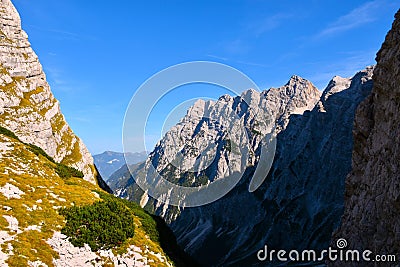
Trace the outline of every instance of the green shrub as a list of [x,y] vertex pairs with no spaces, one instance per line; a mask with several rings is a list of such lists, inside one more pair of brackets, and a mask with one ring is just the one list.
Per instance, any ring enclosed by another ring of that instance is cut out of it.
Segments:
[[82,172],[72,167],[70,167],[60,163],[57,163],[56,170],[55,170],[58,175],[62,178],[66,179],[67,178],[74,177],[83,178],[84,176]]
[[50,161],[50,162],[55,163],[56,163],[53,158],[46,153],[43,149],[33,144],[25,144],[27,145],[29,150],[35,154],[37,156],[41,155]]
[[[200,266],[185,252],[180,248],[172,231],[164,221],[162,218],[155,215],[150,214],[142,208],[137,203],[131,202],[127,200],[118,198],[110,194],[100,191],[94,191],[105,201],[117,201],[122,204],[129,208],[134,215],[139,218],[143,229],[152,241],[158,243],[162,249],[175,264],[176,267],[185,266],[194,266],[192,267]],[[172,212],[179,212],[178,207],[171,207]]]
[[20,139],[11,131],[1,126],[0,127],[0,134],[2,134],[9,137],[17,140],[20,141]]
[[64,216],[67,221],[65,226],[61,232],[70,237],[70,242],[75,246],[82,247],[85,243],[89,245],[94,252],[100,249],[108,249],[116,246],[122,244],[125,240],[134,236],[134,218],[132,212],[122,203],[119,201],[109,199],[105,201],[96,202],[91,205],[80,207],[73,207],[60,210],[60,214]]
[[157,224],[152,215],[151,215],[142,208],[138,204],[124,199],[118,198],[110,194],[105,193],[100,191],[96,191],[104,201],[110,201],[112,200],[117,201],[123,204],[127,207],[132,211],[134,215],[138,217],[141,223],[144,230],[151,240],[158,243],[159,241],[159,232],[157,228]]
[[66,179],[72,177],[74,177],[83,178],[84,176],[82,172],[74,168],[61,163],[58,163],[41,148],[35,145],[31,144],[26,144],[28,147],[28,149],[38,156],[40,155],[44,157],[51,162],[57,165],[55,170],[56,172],[61,178]]

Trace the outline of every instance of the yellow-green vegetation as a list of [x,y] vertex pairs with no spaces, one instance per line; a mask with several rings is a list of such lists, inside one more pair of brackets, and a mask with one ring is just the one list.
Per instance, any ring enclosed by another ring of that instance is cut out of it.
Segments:
[[44,89],[42,86],[37,86],[39,87],[35,87],[37,88],[28,92],[23,93],[24,97],[23,98],[27,100],[30,100],[31,96],[34,95],[41,93],[45,90]]
[[12,137],[10,138],[16,139],[16,140],[21,142],[17,136],[11,131],[5,128],[0,126],[0,134],[4,135],[8,137]]
[[[50,108],[43,108],[41,109],[36,103],[32,103],[31,95],[36,95],[41,93],[44,91],[44,87],[40,86],[39,85],[36,89],[26,92],[23,93],[23,97],[21,99],[20,97],[20,102],[17,108],[19,109],[22,107],[26,109],[30,112],[35,112],[43,116],[44,116],[49,109]],[[13,77],[13,82],[10,84],[15,84],[20,83],[24,80],[25,82],[25,77]]]
[[[158,230],[160,222],[135,204],[115,197],[102,191],[98,186],[77,177],[61,177],[57,170],[57,164],[43,151],[39,149],[34,149],[28,144],[21,142],[15,134],[0,126],[0,188],[12,185],[22,192],[18,197],[8,197],[0,192],[0,231],[7,231],[13,240],[1,244],[1,250],[6,254],[11,243],[13,250],[6,262],[11,266],[28,266],[28,261],[41,261],[49,266],[53,266],[53,258],[58,258],[58,254],[45,242],[53,236],[54,231],[62,231],[70,236],[75,234],[76,238],[84,229],[79,227],[73,228],[77,225],[86,225],[94,239],[84,239],[74,243],[79,246],[85,241],[95,250],[99,248],[112,248],[114,254],[124,254],[131,245],[139,247],[148,259],[154,260],[147,263],[151,266],[168,266],[149,252],[160,253],[169,260],[161,245],[164,234],[160,235]],[[18,222],[18,231],[14,232],[8,228],[7,215],[15,218]],[[111,260],[104,259],[109,266],[113,266]],[[86,222],[82,224],[82,219],[87,218]],[[121,235],[121,231],[125,233],[125,238]],[[172,244],[177,244],[174,238]],[[117,234],[112,232],[113,227]],[[104,240],[99,242],[92,240]],[[67,232],[68,226],[71,231]]]
[[[13,95],[17,94],[16,93],[16,86],[17,84],[15,80],[13,78],[13,81],[9,83],[2,85],[2,90],[8,94]],[[9,75],[9,73],[5,67],[1,65],[0,68],[0,73],[4,75]]]
[[[9,143],[13,146],[12,156],[2,157],[0,163],[0,187],[4,187],[7,183],[17,187],[24,193],[20,199],[16,198],[7,199],[4,195],[0,194],[0,202],[2,206],[6,206],[11,208],[11,210],[0,209],[0,217],[7,215],[15,217],[18,221],[18,226],[23,232],[16,235],[14,239],[11,243],[13,247],[13,253],[7,261],[10,266],[27,266],[27,260],[34,261],[39,260],[52,267],[52,258],[58,256],[44,240],[51,238],[54,230],[60,229],[64,224],[64,218],[57,211],[58,207],[69,207],[75,205],[85,205],[93,203],[97,199],[90,191],[98,188],[96,186],[79,178],[72,177],[68,179],[69,183],[67,183],[61,178],[57,174],[52,163],[42,156],[37,156],[24,144],[13,139],[0,135],[0,142]],[[2,231],[8,231],[7,226],[9,224],[1,220],[0,226]],[[24,230],[29,226],[36,226],[41,230]],[[6,251],[8,245],[3,243],[2,250]],[[26,171],[23,172],[24,166],[29,166]],[[11,170],[15,168],[15,172]],[[9,233],[12,235],[16,233]]]
[[83,178],[84,176],[82,172],[72,167],[66,165],[62,163],[58,163],[54,161],[54,159],[47,154],[43,149],[33,144],[28,144],[21,141],[14,133],[7,129],[1,126],[0,127],[0,134],[4,134],[4,135],[12,138],[26,145],[28,149],[32,152],[37,156],[41,156],[45,158],[52,163],[55,168],[56,173],[62,178],[66,178],[75,177]]
[[5,67],[4,68],[2,64],[0,64],[0,74],[6,75],[7,73],[8,75],[8,72]]
[[52,119],[51,117],[51,121],[52,131],[55,132],[61,132],[66,123],[62,115],[60,114],[56,114]]
[[29,55],[26,53],[22,53],[23,56],[25,60],[28,60],[29,59]]
[[80,161],[82,158],[82,154],[80,150],[80,146],[78,140],[73,144],[73,147],[70,154],[68,154],[63,158],[62,163],[66,165],[69,165],[76,162]]
[[57,154],[62,150],[71,151],[63,158],[62,162],[63,164],[70,165],[76,162],[79,162],[82,158],[82,154],[81,154],[79,142],[70,128],[68,127],[66,131],[62,131],[66,123],[62,114],[57,114],[51,119],[52,131],[62,134],[61,138],[61,142],[59,144],[57,148]]
[[[104,201],[117,201],[123,204],[130,209],[130,211],[134,214],[135,230],[134,238],[129,239],[123,244],[113,249],[114,254],[123,254],[130,245],[134,245],[138,247],[147,247],[151,252],[164,254],[168,260],[173,262],[177,266],[188,266],[195,267],[199,265],[183,251],[178,245],[175,237],[171,229],[167,225],[163,219],[148,212],[141,208],[137,203],[115,197],[115,196],[102,192],[96,191]],[[154,260],[154,262],[148,262],[151,267],[161,266],[156,257],[150,254],[147,258]]]

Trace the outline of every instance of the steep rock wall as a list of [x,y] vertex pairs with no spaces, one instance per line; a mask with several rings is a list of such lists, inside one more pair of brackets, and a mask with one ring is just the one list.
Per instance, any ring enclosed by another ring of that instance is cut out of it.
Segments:
[[30,46],[27,34],[21,29],[21,21],[18,13],[10,0],[1,0],[0,7],[0,124],[12,131],[24,142],[35,144],[43,149],[58,162],[77,168],[83,172],[85,180],[95,182],[96,172],[93,165],[93,158],[81,140],[71,130],[59,108],[59,103],[54,97],[47,82],[46,77],[37,56]]
[[[373,77],[374,83],[372,92],[358,108],[355,120],[354,135],[354,148],[352,158],[352,170],[346,180],[345,203],[345,210],[340,227],[333,236],[333,242],[340,237],[348,240],[348,248],[362,250],[369,249],[375,254],[396,254],[399,258],[400,248],[400,221],[398,220],[400,212],[400,84],[400,12],[397,12],[395,20],[376,58],[377,62]],[[367,266],[367,262],[361,265],[353,264],[357,266]]]

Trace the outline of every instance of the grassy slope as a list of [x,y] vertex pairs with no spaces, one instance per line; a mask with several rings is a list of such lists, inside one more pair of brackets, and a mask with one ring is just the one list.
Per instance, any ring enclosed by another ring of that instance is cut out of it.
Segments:
[[[14,240],[9,242],[13,248],[13,253],[6,262],[11,266],[27,266],[28,260],[33,261],[39,260],[53,267],[52,258],[58,256],[45,241],[53,235],[53,231],[60,231],[65,225],[64,217],[58,214],[58,208],[64,207],[88,205],[101,200],[93,191],[102,191],[99,187],[76,177],[60,178],[56,171],[57,165],[41,154],[36,155],[28,145],[21,142],[10,134],[2,132],[0,136],[0,188],[8,183],[14,185],[24,192],[20,199],[13,198],[9,199],[0,193],[0,231],[6,231],[11,235],[15,235]],[[137,206],[134,218],[135,230],[135,235],[113,251],[121,253],[132,244],[140,247],[144,251],[148,248],[153,252],[165,255],[157,239],[151,240],[150,236],[154,235],[155,228],[151,226],[143,227],[142,222],[146,224],[148,219],[144,222],[142,211]],[[19,221],[20,234],[11,232],[3,215],[13,216]],[[150,265],[155,266],[167,266],[150,254],[146,254],[146,258],[154,260]],[[42,230],[24,230],[29,226],[38,225]],[[2,251],[8,254],[8,241],[1,246]],[[12,208],[9,212],[5,207]],[[102,193],[103,197],[108,195]],[[154,220],[153,225],[157,226]]]

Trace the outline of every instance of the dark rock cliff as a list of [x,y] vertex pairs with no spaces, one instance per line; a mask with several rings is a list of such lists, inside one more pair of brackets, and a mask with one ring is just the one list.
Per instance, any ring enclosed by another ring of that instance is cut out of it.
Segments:
[[[345,210],[340,227],[333,237],[333,242],[339,238],[345,238],[348,243],[348,248],[364,250],[369,249],[375,254],[396,254],[399,260],[400,246],[400,223],[399,219],[400,209],[400,80],[400,10],[393,24],[376,58],[377,62],[373,78],[374,84],[372,92],[358,107],[355,120],[354,135],[354,146],[352,162],[352,170],[346,180],[345,203]],[[354,264],[354,266],[368,266],[367,262],[360,265]],[[376,266],[371,262],[369,266]],[[387,262],[385,266],[391,266]]]

